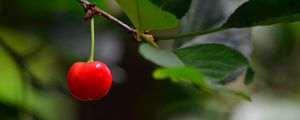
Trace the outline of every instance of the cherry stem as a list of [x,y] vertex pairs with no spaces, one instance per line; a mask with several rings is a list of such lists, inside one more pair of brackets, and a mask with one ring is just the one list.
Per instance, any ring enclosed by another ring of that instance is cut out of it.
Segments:
[[93,16],[90,20],[90,25],[91,39],[90,38],[91,41],[90,46],[91,44],[90,48],[90,52],[88,60],[88,62],[93,62],[94,60],[94,45],[95,41],[94,34],[94,20]]

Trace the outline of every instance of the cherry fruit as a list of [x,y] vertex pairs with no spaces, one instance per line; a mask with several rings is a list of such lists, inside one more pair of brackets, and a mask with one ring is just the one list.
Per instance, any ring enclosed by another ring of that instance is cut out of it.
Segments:
[[97,100],[105,96],[108,92],[111,86],[112,82],[112,76],[110,71],[108,67],[103,63],[98,61],[93,61],[95,62],[78,62],[74,64],[73,64],[68,73],[67,80],[67,82],[69,90],[74,97],[79,100],[84,101]]

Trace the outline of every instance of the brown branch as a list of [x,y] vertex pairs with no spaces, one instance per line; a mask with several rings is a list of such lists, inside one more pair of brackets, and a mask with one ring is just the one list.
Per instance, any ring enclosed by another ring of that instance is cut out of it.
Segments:
[[96,4],[93,4],[85,0],[77,0],[83,7],[84,8],[84,12],[86,13],[85,19],[89,19],[93,17],[95,15],[103,16],[104,17],[116,24],[122,28],[127,31],[132,35],[130,36],[135,36],[136,34],[136,30],[133,28],[124,23],[108,13],[107,13],[101,9],[96,6]]

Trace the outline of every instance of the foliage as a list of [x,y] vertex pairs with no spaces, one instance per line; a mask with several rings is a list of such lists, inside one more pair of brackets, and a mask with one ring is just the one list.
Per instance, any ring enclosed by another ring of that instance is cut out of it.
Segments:
[[[263,0],[265,1],[257,0],[250,0],[242,5],[230,16],[228,20],[223,26],[226,27],[234,28],[239,27],[250,27],[260,25],[268,25],[285,22],[291,22],[300,20],[300,10],[299,12],[300,1],[294,0]],[[260,11],[261,12],[256,12],[256,11]]]
[[[158,70],[155,75],[159,73],[165,73],[163,78],[168,76],[174,80],[174,75],[176,79],[183,79],[188,80],[194,83],[198,80],[193,79],[192,74],[185,74],[187,69],[167,69],[171,66],[188,66],[200,70],[199,74],[212,83],[217,84],[232,73],[239,70],[248,68],[246,77],[245,84],[250,84],[253,79],[254,73],[246,57],[245,57],[239,52],[229,47],[219,44],[201,44],[186,48],[176,48],[170,51],[157,48],[152,48],[146,45],[141,45],[140,52],[145,58],[161,66],[168,67],[164,70]],[[171,37],[158,37],[158,41],[161,38],[168,39],[189,37],[208,34],[231,28],[252,27],[259,25],[267,25],[285,22],[291,22],[299,20],[299,10],[300,2],[292,0],[268,0],[264,1],[256,0],[251,0],[241,5],[228,19],[221,27],[214,29],[194,32]],[[131,2],[126,2],[121,0],[117,0],[120,5],[138,30],[138,31],[142,31],[146,29],[153,30],[157,28],[169,28],[174,27],[175,23],[174,18],[162,10],[165,10],[175,15],[180,20],[182,15],[185,14],[186,8],[190,8],[190,1],[188,1],[184,4],[178,5],[181,1],[173,2],[175,1],[161,0],[151,0],[157,5],[161,7],[161,9],[159,9],[153,5],[150,1],[144,0],[140,2],[135,0]],[[172,6],[174,10],[179,9],[182,11],[172,11],[169,9],[164,9],[164,4],[168,4],[168,6]],[[151,19],[147,19],[147,17],[151,17]],[[165,23],[169,20],[169,24]],[[198,81],[203,80],[199,78]],[[257,12],[257,8],[260,12]],[[153,23],[154,20],[157,23]],[[191,75],[189,78],[188,75]]]
[[141,34],[144,30],[163,29],[165,29],[175,27],[178,23],[178,22],[175,16],[167,12],[163,11],[148,0],[116,0],[118,3],[128,16],[134,25]]
[[[14,107],[22,110],[23,114],[33,114],[39,118],[44,120],[48,120],[61,119],[63,115],[66,120],[72,120],[73,118],[74,111],[67,109],[72,107],[72,103],[69,99],[64,96],[59,92],[51,90],[44,90],[43,87],[50,87],[59,82],[59,80],[64,79],[62,76],[61,68],[55,65],[55,57],[52,50],[47,47],[41,48],[37,46],[42,46],[42,40],[38,37],[33,34],[29,34],[18,31],[13,30],[5,27],[0,27],[0,58],[0,66],[2,66],[2,69],[0,69],[0,102]],[[34,83],[41,88],[38,88],[31,83]],[[64,111],[69,111],[65,114]],[[62,102],[64,104],[62,107]]]

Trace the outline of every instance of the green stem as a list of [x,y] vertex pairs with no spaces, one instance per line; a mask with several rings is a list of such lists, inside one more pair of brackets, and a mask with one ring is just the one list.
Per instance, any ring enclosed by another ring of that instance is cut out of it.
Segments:
[[95,43],[94,36],[94,18],[91,18],[90,21],[90,25],[91,39],[90,54],[89,55],[88,62],[93,62],[94,60],[94,41]]
[[224,27],[220,27],[218,28],[210,29],[202,31],[193,32],[189,33],[185,33],[177,35],[169,36],[155,36],[156,40],[167,40],[178,39],[192,37],[204,35],[217,32],[222,31],[227,29],[229,29]]

